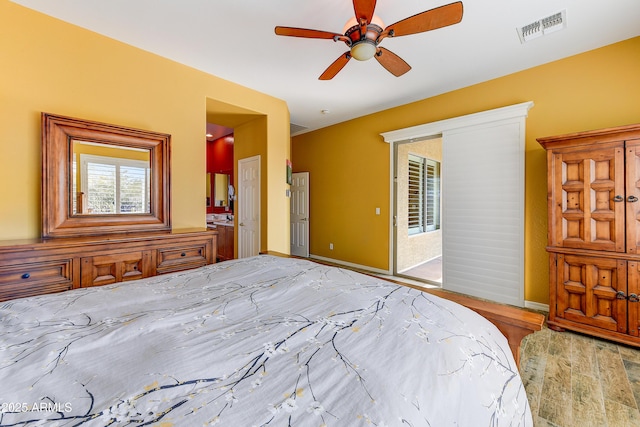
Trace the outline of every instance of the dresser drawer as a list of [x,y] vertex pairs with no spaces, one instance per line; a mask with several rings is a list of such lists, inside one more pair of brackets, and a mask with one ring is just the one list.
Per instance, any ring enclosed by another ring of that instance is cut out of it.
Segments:
[[203,242],[178,247],[162,248],[157,250],[157,273],[159,274],[193,268],[208,264],[207,259],[207,243]]
[[72,259],[66,259],[62,260],[46,261],[34,263],[30,263],[13,266],[0,267],[0,301],[16,298],[31,296],[48,293],[58,292],[71,289],[73,286]]
[[134,251],[132,252],[120,253],[81,258],[81,287],[100,286],[120,282],[139,279],[150,276],[148,269],[150,255],[150,251]]
[[170,272],[200,267],[215,262],[216,250],[217,232],[205,229],[191,229],[189,230],[175,230],[169,233],[137,233],[117,234],[21,241],[0,241],[0,301],[29,296],[56,292],[83,287],[89,287],[140,279]]

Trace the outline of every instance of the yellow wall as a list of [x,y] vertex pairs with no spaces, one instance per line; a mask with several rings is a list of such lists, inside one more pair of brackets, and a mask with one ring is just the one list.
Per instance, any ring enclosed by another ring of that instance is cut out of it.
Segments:
[[[40,112],[45,112],[171,134],[172,223],[174,228],[205,227],[206,122],[208,114],[236,121],[246,128],[255,127],[253,134],[259,134],[258,151],[265,152],[274,163],[283,163],[290,157],[289,114],[286,104],[282,101],[33,11],[5,0],[0,0],[0,65],[0,179],[2,183],[0,199],[0,239],[23,239],[39,237],[41,232],[40,201]],[[289,206],[280,182],[276,182],[269,170],[270,164],[263,164],[265,197],[270,199],[269,216],[278,218],[274,224],[266,224],[267,213],[263,214],[264,248],[289,253],[288,228],[281,225],[289,218]],[[236,144],[254,147],[254,141],[236,140]],[[247,112],[262,117],[262,122],[248,119]]]
[[[500,78],[346,122],[293,138],[293,171],[310,171],[311,233],[311,254],[383,269],[389,269],[389,146],[380,138],[380,133],[528,101],[535,102],[526,123],[525,300],[548,303],[548,259],[545,251],[547,227],[546,200],[546,156],[535,138],[640,122],[640,37],[638,37]],[[382,215],[376,217],[374,210],[376,206],[382,207]],[[334,242],[334,251],[329,250],[329,241]]]

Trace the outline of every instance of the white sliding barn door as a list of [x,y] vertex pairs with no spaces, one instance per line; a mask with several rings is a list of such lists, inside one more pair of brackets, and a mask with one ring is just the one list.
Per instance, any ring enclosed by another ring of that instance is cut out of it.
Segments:
[[393,144],[434,135],[442,135],[442,204],[443,288],[462,293],[516,306],[524,306],[524,202],[525,118],[533,103],[528,102],[507,107],[389,132],[382,134],[386,142]]
[[517,306],[524,306],[523,285],[524,281],[524,144],[519,123],[499,122],[446,132],[443,136],[443,168],[442,172],[443,200],[443,288]]

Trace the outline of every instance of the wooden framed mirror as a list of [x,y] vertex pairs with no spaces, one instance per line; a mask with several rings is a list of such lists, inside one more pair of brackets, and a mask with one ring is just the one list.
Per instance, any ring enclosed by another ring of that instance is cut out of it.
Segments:
[[170,135],[50,114],[42,112],[42,237],[66,237],[150,231],[167,231],[171,229],[170,210]]

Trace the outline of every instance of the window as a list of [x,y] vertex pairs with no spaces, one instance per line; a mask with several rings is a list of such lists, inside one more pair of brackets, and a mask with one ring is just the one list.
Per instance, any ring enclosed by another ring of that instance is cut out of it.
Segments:
[[86,212],[94,214],[142,213],[148,213],[150,209],[149,190],[150,170],[148,162],[137,160],[81,154],[80,158],[82,171],[81,176],[81,188],[86,197]]
[[434,160],[428,159],[410,154],[408,161],[409,170],[408,177],[408,230],[410,235],[440,229],[440,163]]

